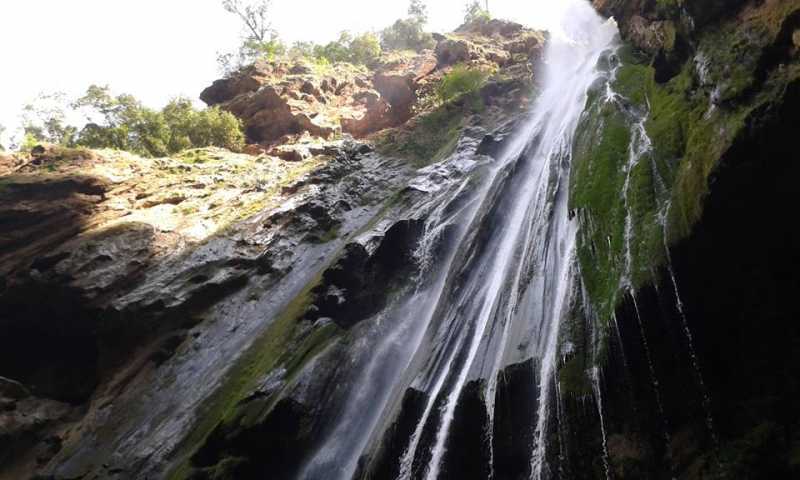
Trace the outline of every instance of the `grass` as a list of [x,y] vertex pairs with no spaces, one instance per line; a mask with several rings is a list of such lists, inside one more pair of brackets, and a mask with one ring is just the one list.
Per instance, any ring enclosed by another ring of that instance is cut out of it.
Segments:
[[465,65],[457,65],[443,77],[436,90],[436,94],[442,103],[449,102],[462,96],[472,94],[478,91],[486,82],[489,75],[484,71],[479,69],[471,68]]

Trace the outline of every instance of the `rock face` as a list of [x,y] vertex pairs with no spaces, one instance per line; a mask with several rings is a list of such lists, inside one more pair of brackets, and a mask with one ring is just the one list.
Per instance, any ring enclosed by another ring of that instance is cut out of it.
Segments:
[[[422,415],[444,416],[447,397],[431,398],[425,379],[397,392],[387,392],[388,378],[409,376],[406,365],[388,362],[406,346],[393,335],[400,327],[416,332],[420,301],[431,301],[431,316],[463,280],[463,268],[446,278],[420,276],[436,262],[462,262],[496,245],[489,242],[525,180],[525,153],[507,169],[495,168],[524,124],[533,69],[547,37],[512,23],[484,20],[439,37],[434,51],[383,58],[368,70],[338,64],[327,70],[297,62],[261,62],[207,88],[202,99],[236,113],[247,126],[252,156],[205,148],[162,159],[145,159],[117,152],[41,147],[31,157],[0,156],[0,479],[261,479],[325,478],[348,467],[355,478],[397,478],[413,436],[421,448],[405,467],[421,474],[431,458],[438,433],[427,426],[414,432]],[[539,379],[539,358],[513,349],[496,378],[485,378],[480,366],[466,371],[442,454],[440,478],[531,478],[531,449],[541,434],[549,445],[543,459],[553,479],[794,478],[800,474],[799,351],[797,292],[800,233],[793,219],[799,165],[794,160],[800,108],[797,1],[683,3],[595,0],[598,10],[617,17],[628,45],[605,55],[600,64],[616,95],[591,90],[574,145],[569,209],[576,225],[580,288],[561,328],[555,378]],[[426,103],[442,76],[459,64],[498,70],[476,93],[435,108]],[[553,381],[551,417],[538,432],[541,385]],[[378,420],[351,408],[352,391],[371,407],[392,396]],[[450,251],[461,236],[475,240],[469,251]],[[352,465],[343,465],[339,451],[357,453]],[[343,132],[376,141],[335,140]],[[439,284],[445,300],[424,296]],[[458,223],[466,211],[479,221]],[[466,331],[460,324],[441,335]]]
[[[793,139],[800,133],[797,120],[800,59],[791,39],[800,18],[800,3],[793,1],[739,2],[643,2],[635,1],[594,2],[601,12],[615,17],[628,44],[609,59],[608,69],[614,71],[616,100],[590,102],[577,142],[571,206],[581,224],[578,243],[583,278],[591,312],[578,313],[568,324],[558,381],[566,395],[561,412],[565,416],[558,444],[567,459],[558,466],[575,478],[633,478],[793,478],[799,474],[796,453],[800,447],[797,410],[786,405],[796,394],[797,359],[799,331],[793,321],[797,307],[783,289],[798,279],[780,265],[796,257],[797,226],[778,219],[789,216],[786,179],[795,176]],[[608,345],[601,353],[592,352],[591,340],[604,329]],[[586,416],[584,402],[591,398],[598,413]]]
[[[216,348],[223,341],[246,341],[257,322],[239,327],[225,309],[223,300],[244,289],[252,279],[260,278],[254,291],[261,291],[293,270],[303,272],[294,254],[330,254],[341,241],[330,232],[353,228],[368,213],[372,195],[387,195],[393,179],[405,167],[373,168],[348,180],[347,176],[362,166],[358,159],[371,150],[359,144],[307,142],[309,157],[299,164],[268,156],[253,157],[212,149],[191,151],[170,159],[145,159],[118,152],[73,152],[55,148],[33,162],[13,162],[13,174],[3,178],[0,187],[0,218],[3,224],[0,299],[0,376],[0,395],[1,478],[17,478],[47,464],[56,454],[57,476],[73,478],[75,472],[92,471],[99,456],[113,452],[127,437],[116,437],[105,420],[109,414],[117,426],[130,422],[126,428],[146,428],[132,408],[150,388],[162,395],[175,386],[175,352]],[[162,434],[178,442],[183,420],[162,427]],[[209,307],[219,308],[220,321],[215,328],[193,330],[213,315]],[[165,396],[157,408],[175,408]],[[147,461],[139,467],[157,468],[160,463]],[[128,462],[145,454],[129,452]],[[337,192],[321,193],[334,185]],[[111,414],[112,402],[121,409]]]
[[537,60],[545,40],[544,35],[510,22],[493,21],[466,26],[441,40],[435,50],[417,53],[399,52],[386,53],[372,65],[364,68],[342,63],[327,67],[310,64],[304,60],[268,62],[264,60],[233,74],[230,78],[218,80],[201,94],[201,99],[210,105],[220,105],[243,120],[249,141],[256,143],[280,143],[283,136],[306,134],[328,140],[343,133],[362,137],[387,128],[401,126],[417,112],[421,99],[453,64],[462,63],[494,70],[499,68],[532,63]]
[[[545,36],[502,21],[489,30],[457,32],[450,37],[471,42],[473,55],[463,61],[477,67],[502,68],[502,78],[492,79],[475,97],[434,108],[424,103],[451,66],[442,64],[433,51],[387,55],[369,69],[341,64],[324,69],[299,62],[260,62],[216,83],[202,93],[203,100],[231,111],[244,121],[251,144],[244,155],[213,149],[191,150],[171,158],[147,159],[119,152],[40,146],[28,156],[14,155],[0,157],[0,398],[0,478],[164,478],[178,470],[202,476],[209,471],[240,468],[227,452],[239,452],[245,439],[276,429],[287,433],[271,445],[287,449],[282,462],[291,464],[307,445],[309,405],[324,395],[320,381],[338,373],[335,362],[317,362],[320,351],[336,353],[333,346],[342,335],[357,335],[365,320],[391,301],[391,286],[403,287],[415,265],[413,255],[424,226],[402,209],[389,209],[393,201],[425,203],[429,198],[408,185],[416,166],[404,151],[385,158],[370,145],[337,138],[346,133],[360,138],[394,126],[401,135],[421,137],[433,119],[446,119],[434,145],[457,155],[463,147],[473,153],[488,131],[502,124],[507,132],[521,111],[523,88],[532,81],[531,68],[543,46]],[[242,409],[262,409],[251,430],[236,428],[219,439]],[[244,471],[273,475],[285,467],[280,462]],[[273,393],[293,390],[281,403],[273,414]],[[432,176],[459,173],[457,162]],[[482,116],[471,111],[475,99],[481,101]]]

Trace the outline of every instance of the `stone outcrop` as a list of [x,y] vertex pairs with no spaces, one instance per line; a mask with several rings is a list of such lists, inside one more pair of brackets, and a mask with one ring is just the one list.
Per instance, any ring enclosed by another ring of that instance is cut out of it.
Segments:
[[[605,62],[603,67],[614,71],[615,101],[590,100],[577,137],[573,171],[572,207],[579,222],[578,249],[585,289],[592,312],[577,312],[567,325],[559,374],[565,417],[558,451],[568,452],[558,469],[578,478],[794,478],[799,472],[795,454],[800,446],[797,410],[786,406],[797,396],[797,357],[800,333],[795,322],[797,306],[785,289],[796,284],[796,274],[783,268],[796,257],[797,226],[782,220],[791,216],[789,179],[797,176],[794,148],[799,123],[800,61],[792,37],[800,19],[798,1],[650,2],[624,1],[594,2],[603,14],[615,16],[628,43]],[[609,332],[601,355],[589,344],[600,329]],[[636,158],[631,153],[642,140],[636,130],[647,135],[647,149]],[[587,416],[584,405],[590,397],[599,413]]]
[[361,67],[341,63],[330,66],[320,66],[303,59],[290,60],[260,61],[216,82],[201,93],[201,99],[210,105],[218,105],[242,119],[249,141],[261,144],[281,144],[285,135],[308,135],[329,140],[343,133],[359,138],[385,129],[402,125],[425,107],[419,105],[451,66],[462,63],[492,71],[511,66],[535,63],[546,41],[543,34],[510,22],[495,20],[467,25],[450,35],[437,36],[440,40],[434,51],[410,52],[387,52],[372,65]]
[[[246,332],[260,324],[224,325],[232,319],[224,302],[256,279],[251,299],[299,266],[297,256],[330,253],[341,242],[334,232],[355,227],[370,209],[349,212],[357,205],[369,204],[370,195],[386,195],[396,170],[372,168],[348,178],[371,149],[363,145],[307,139],[294,146],[305,150],[305,159],[294,163],[269,155],[251,156],[214,149],[191,150],[173,158],[148,159],[118,152],[96,152],[44,146],[34,158],[11,157],[2,166],[10,172],[0,183],[0,219],[4,227],[0,240],[0,440],[0,478],[24,478],[60,455],[58,477],[74,478],[73,472],[90,471],[103,448],[113,451],[113,443],[127,440],[103,429],[112,403],[121,409],[110,415],[117,424],[133,420],[140,397],[170,390],[176,366],[169,364],[177,352],[202,350],[199,336],[207,336],[209,349],[226,337],[250,338]],[[177,441],[181,428],[164,426]],[[80,453],[94,438],[101,443]],[[171,399],[160,399],[158,408],[166,408]],[[206,319],[219,314],[220,324]],[[246,304],[249,300],[239,299],[231,304]],[[136,420],[129,427],[143,428]]]
[[[415,284],[418,272],[447,256],[456,235],[472,235],[482,243],[495,223],[470,222],[462,233],[457,216],[474,207],[480,215],[503,215],[507,203],[479,204],[475,189],[496,166],[523,122],[545,36],[507,21],[481,21],[440,36],[433,51],[385,56],[367,69],[283,61],[260,62],[208,87],[202,100],[235,113],[245,124],[251,144],[243,155],[215,149],[192,150],[171,158],[147,159],[121,153],[42,146],[27,156],[0,156],[0,478],[295,479],[339,421],[360,428],[361,411],[345,416],[352,388],[381,388],[391,372],[373,368],[374,349],[389,323],[411,317],[397,299],[419,299],[429,285]],[[592,91],[575,142],[570,208],[579,229],[577,247],[583,283],[559,334],[557,415],[538,433],[538,360],[513,351],[496,380],[470,370],[444,448],[442,478],[530,478],[531,448],[540,432],[548,438],[547,463],[564,478],[796,478],[799,472],[798,358],[797,247],[800,237],[793,218],[799,172],[793,149],[800,120],[798,2],[594,0],[601,13],[616,16],[630,47],[606,53],[601,64],[617,95],[609,99]],[[394,478],[429,397],[416,383],[397,399],[355,468],[357,478]],[[429,103],[441,78],[458,64],[497,72],[477,90],[440,106]],[[422,473],[437,436],[428,427],[421,432],[415,471]],[[630,167],[631,147],[643,129],[652,141],[646,157]],[[508,170],[485,188],[505,191],[516,171]],[[335,140],[341,133],[375,140],[374,144]],[[637,292],[617,291],[627,273]],[[487,388],[494,388],[493,410],[488,410]],[[458,285],[461,273],[440,280]],[[452,253],[466,259],[478,250]],[[416,257],[423,246],[431,258]]]

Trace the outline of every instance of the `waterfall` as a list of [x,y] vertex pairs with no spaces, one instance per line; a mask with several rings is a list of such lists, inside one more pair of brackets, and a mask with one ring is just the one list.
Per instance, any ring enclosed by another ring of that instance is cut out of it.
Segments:
[[563,26],[552,36],[540,69],[540,91],[527,119],[497,160],[479,159],[464,148],[440,164],[423,170],[412,187],[427,194],[424,200],[410,208],[416,218],[425,218],[424,234],[417,253],[420,266],[414,289],[381,312],[350,361],[357,373],[339,417],[301,471],[301,479],[351,479],[365,456],[375,453],[393,418],[397,417],[406,390],[422,392],[424,400],[399,458],[393,459],[400,479],[439,479],[447,467],[447,454],[458,407],[470,382],[479,382],[489,424],[484,430],[491,441],[498,376],[507,365],[533,359],[538,369],[530,382],[538,382],[538,401],[534,398],[529,473],[535,479],[547,478],[547,433],[553,415],[561,322],[571,313],[577,290],[575,252],[577,223],[569,213],[569,186],[574,136],[592,88],[606,88],[610,79],[596,67],[602,56],[615,48],[617,37],[616,23],[603,20],[586,1],[568,0],[563,3]]

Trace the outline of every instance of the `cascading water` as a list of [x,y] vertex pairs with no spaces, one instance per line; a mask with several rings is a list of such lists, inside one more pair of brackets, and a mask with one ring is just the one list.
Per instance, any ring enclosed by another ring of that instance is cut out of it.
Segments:
[[[547,478],[548,430],[552,415],[560,324],[569,313],[577,292],[575,257],[576,221],[571,219],[568,202],[573,139],[591,89],[611,80],[596,68],[601,56],[614,48],[617,36],[616,25],[599,17],[586,1],[571,0],[564,3],[562,32],[552,36],[542,67],[541,90],[527,122],[497,160],[491,163],[463,150],[445,162],[451,175],[438,176],[438,186],[427,180],[438,166],[425,171],[414,187],[431,195],[423,204],[415,206],[418,218],[424,217],[424,234],[417,253],[421,266],[415,287],[377,317],[364,345],[370,345],[353,354],[351,363],[363,373],[352,384],[345,406],[320,447],[306,463],[300,477],[311,479],[351,479],[377,449],[408,391],[419,392],[423,400],[399,455],[392,460],[397,478],[446,478],[448,448],[459,408],[469,384],[478,381],[487,417],[486,442],[491,446],[498,377],[506,366],[532,360],[537,367],[529,380],[539,394],[528,400],[533,404],[527,475],[535,479]],[[492,475],[494,456],[490,453],[488,471]]]

